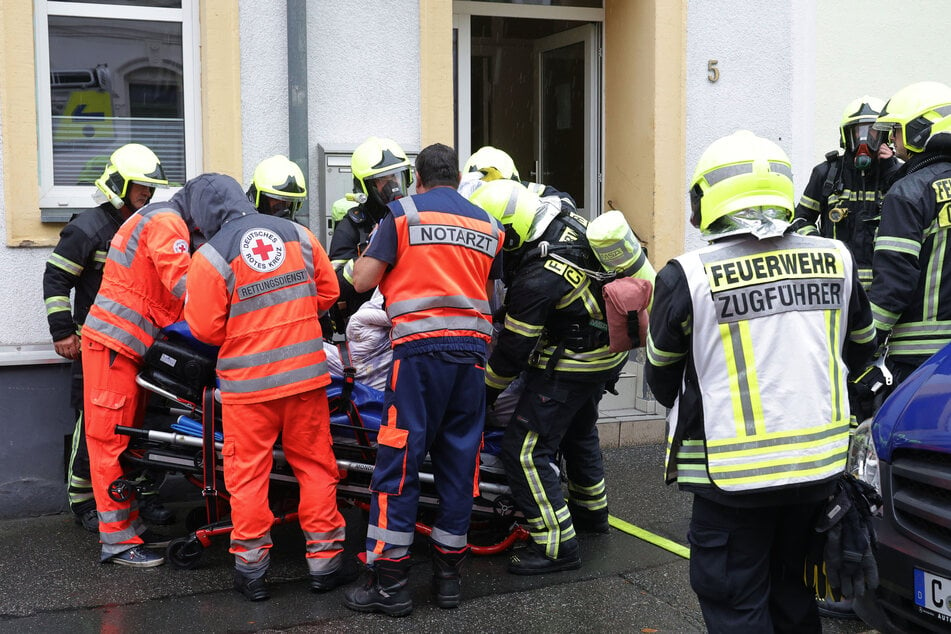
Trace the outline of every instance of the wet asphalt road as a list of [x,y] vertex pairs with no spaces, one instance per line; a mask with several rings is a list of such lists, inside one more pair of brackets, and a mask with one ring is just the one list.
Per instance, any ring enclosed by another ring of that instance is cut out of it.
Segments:
[[[272,600],[251,604],[231,589],[232,563],[224,537],[205,550],[196,570],[178,570],[170,565],[144,570],[99,564],[97,539],[74,524],[69,514],[0,521],[0,632],[134,633],[139,632],[242,632],[246,631],[333,632],[705,632],[697,601],[689,587],[686,559],[613,528],[608,535],[583,536],[581,540],[583,563],[581,570],[521,578],[506,572],[507,554],[472,558],[464,579],[464,602],[458,610],[441,610],[429,600],[430,568],[423,539],[415,547],[410,578],[415,611],[403,619],[354,613],[342,606],[340,589],[320,596],[308,592],[302,539],[296,525],[275,527],[270,574]],[[684,545],[689,518],[690,496],[662,483],[663,446],[647,445],[605,450],[609,499],[612,515]],[[201,503],[196,488],[171,478],[163,492],[174,499],[179,522],[166,533],[183,535],[185,511]],[[348,552],[360,551],[366,524],[359,509],[345,510],[348,526]],[[858,621],[824,619],[824,632],[850,634],[869,630]]]

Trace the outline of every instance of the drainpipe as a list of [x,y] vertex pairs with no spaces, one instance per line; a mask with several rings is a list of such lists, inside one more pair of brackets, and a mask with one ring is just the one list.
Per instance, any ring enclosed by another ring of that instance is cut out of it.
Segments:
[[[288,72],[288,92],[289,158],[299,165],[308,182],[308,199],[313,196],[315,182],[309,169],[307,66],[306,13],[306,0],[287,0],[286,20]],[[309,214],[309,204],[306,199],[294,219],[312,229]],[[322,234],[320,238],[323,243]]]

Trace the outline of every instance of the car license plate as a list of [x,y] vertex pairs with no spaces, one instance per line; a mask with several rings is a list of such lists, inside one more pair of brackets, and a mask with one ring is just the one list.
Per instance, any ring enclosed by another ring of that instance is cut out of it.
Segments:
[[951,616],[951,579],[944,578],[915,568],[914,572],[915,592],[914,600],[917,605],[939,616],[940,620],[947,622]]

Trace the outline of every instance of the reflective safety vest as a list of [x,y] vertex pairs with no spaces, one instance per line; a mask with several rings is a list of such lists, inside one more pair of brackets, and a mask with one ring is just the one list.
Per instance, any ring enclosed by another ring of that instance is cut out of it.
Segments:
[[334,270],[323,248],[308,229],[292,221],[262,214],[249,214],[225,223],[220,231],[196,252],[188,276],[185,316],[194,336],[207,343],[220,346],[217,367],[222,403],[258,403],[305,392],[325,386],[330,382],[318,313],[327,310],[337,299],[339,288]]
[[144,208],[125,221],[111,241],[99,292],[83,327],[82,336],[98,342],[135,360],[140,360],[161,329],[180,318],[185,292],[185,276],[189,265],[190,235],[185,222],[176,210],[156,204]]
[[[824,481],[841,474],[846,464],[850,412],[847,393],[847,371],[842,352],[848,333],[848,311],[853,280],[852,259],[844,244],[838,241],[793,235],[771,240],[742,239],[723,242],[676,258],[685,273],[691,296],[693,320],[690,354],[695,366],[702,405],[704,440],[685,441],[675,447],[676,425],[672,425],[668,442],[668,475],[675,464],[679,483],[712,484],[726,492],[742,492]],[[670,414],[672,422],[678,420],[679,397]]]
[[[379,288],[386,299],[386,312],[392,322],[391,339],[394,346],[410,341],[436,337],[474,337],[489,341],[492,335],[491,311],[485,289],[493,262],[502,247],[501,230],[488,214],[477,208],[482,218],[464,215],[448,210],[417,210],[415,196],[400,198],[392,205],[398,245],[397,264],[385,273]],[[460,196],[460,204],[470,205]]]

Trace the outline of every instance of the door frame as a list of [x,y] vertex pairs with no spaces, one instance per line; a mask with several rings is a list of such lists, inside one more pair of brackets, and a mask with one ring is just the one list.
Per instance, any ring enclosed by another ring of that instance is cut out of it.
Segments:
[[[597,23],[580,25],[574,29],[541,40],[549,40],[583,29],[592,29],[594,34],[585,49],[589,73],[585,122],[587,139],[585,144],[590,160],[585,161],[586,194],[583,203],[587,216],[593,218],[601,212],[603,181],[601,169],[603,162],[603,104],[601,79],[603,72],[602,38],[605,13],[603,8],[562,7],[463,0],[454,0],[452,22],[456,35],[455,60],[457,127],[455,131],[456,145],[461,167],[473,150],[471,139],[471,27],[471,16],[478,15],[517,18],[567,20]],[[537,68],[540,54],[536,51],[534,62]],[[536,80],[536,96],[540,90],[540,80]],[[540,139],[536,139],[536,151],[539,155]],[[538,135],[540,128],[536,127],[535,134]]]
[[536,104],[539,110],[536,117],[535,142],[535,151],[538,158],[535,167],[537,181],[545,184],[542,145],[543,141],[542,126],[544,119],[541,111],[546,105],[543,99],[542,57],[544,53],[578,43],[584,43],[585,67],[585,103],[583,128],[585,155],[592,158],[584,162],[585,199],[579,202],[579,209],[590,220],[600,214],[601,188],[602,180],[600,142],[601,131],[600,100],[600,58],[598,42],[599,29],[597,24],[588,23],[566,31],[535,40],[533,49],[536,86]]

